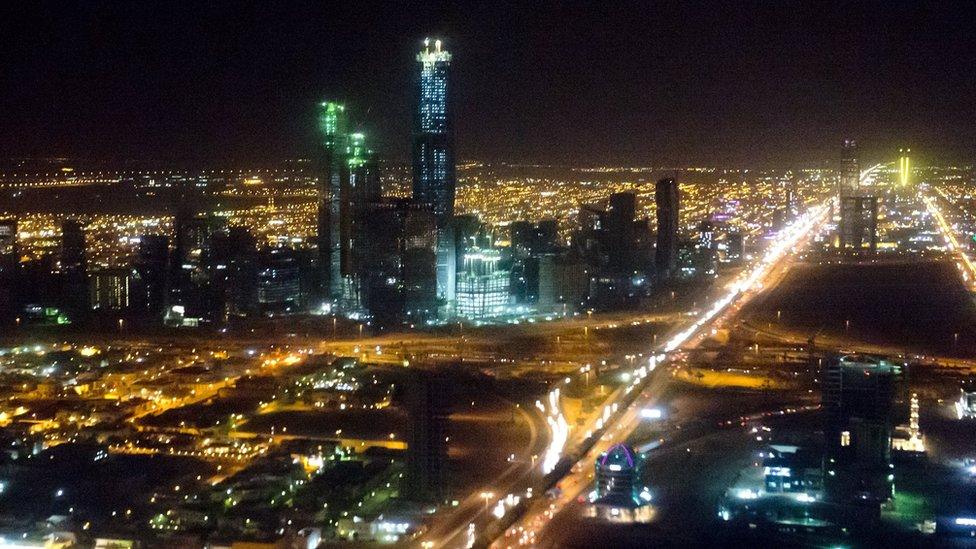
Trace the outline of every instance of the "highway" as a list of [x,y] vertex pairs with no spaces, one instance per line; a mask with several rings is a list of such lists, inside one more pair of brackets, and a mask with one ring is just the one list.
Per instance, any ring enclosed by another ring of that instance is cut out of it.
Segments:
[[976,291],[976,267],[956,238],[955,232],[951,225],[947,222],[937,203],[936,199],[928,196],[922,195],[922,199],[928,211],[935,220],[938,227],[959,269],[965,285],[971,291]]
[[535,545],[550,520],[587,491],[591,483],[592,465],[603,451],[613,443],[627,439],[642,420],[641,410],[654,404],[657,395],[669,379],[664,368],[657,371],[656,366],[664,362],[669,352],[695,348],[718,328],[734,317],[742,307],[766,288],[779,282],[788,270],[793,254],[806,244],[811,236],[817,233],[828,220],[829,203],[813,209],[786,228],[758,262],[707,308],[695,321],[668,340],[650,360],[647,366],[634,370],[632,388],[641,389],[641,394],[620,414],[612,417],[604,428],[601,440],[582,456],[559,482],[561,492],[556,499],[537,498],[514,525],[506,530],[506,535],[494,540],[491,547],[508,547],[520,545]]

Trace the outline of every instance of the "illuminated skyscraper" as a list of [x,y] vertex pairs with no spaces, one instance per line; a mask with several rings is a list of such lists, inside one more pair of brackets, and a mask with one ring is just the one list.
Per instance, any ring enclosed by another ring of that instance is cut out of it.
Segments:
[[860,177],[860,173],[857,148],[857,142],[853,139],[846,139],[843,144],[840,163],[839,192],[840,196],[850,196],[857,195],[859,191]]
[[319,119],[319,128],[323,146],[320,167],[317,241],[319,257],[320,287],[323,297],[331,303],[336,303],[341,296],[342,277],[341,266],[340,210],[342,182],[348,179],[348,164],[343,158],[346,146],[347,130],[347,119],[344,105],[329,101],[320,104]]
[[902,187],[907,186],[910,182],[910,176],[911,170],[909,153],[910,155],[910,149],[900,149],[899,154],[899,182]]
[[416,202],[427,205],[435,215],[438,227],[437,272],[437,298],[449,306],[455,299],[456,272],[455,243],[451,221],[454,211],[456,185],[452,103],[451,98],[450,77],[451,54],[442,48],[440,40],[435,40],[432,48],[429,38],[424,43],[424,48],[416,57],[419,67],[416,91],[416,108],[414,116],[413,149],[413,197]]
[[679,194],[678,183],[672,178],[666,178],[658,181],[656,185],[655,196],[657,211],[657,234],[655,256],[655,266],[659,279],[666,279],[672,275],[676,266],[678,247],[679,204]]
[[479,320],[500,316],[505,313],[509,300],[509,271],[499,269],[501,254],[499,250],[493,247],[483,248],[473,246],[464,253],[464,269],[458,278],[457,299],[457,314],[468,319]]
[[423,50],[416,56],[419,66],[413,140],[413,196],[416,201],[430,206],[437,217],[439,226],[444,226],[453,214],[456,188],[452,103],[450,99],[449,78],[452,55],[447,51],[442,49],[440,40],[436,40],[432,49],[429,40],[425,40]]
[[841,249],[846,250],[875,252],[877,244],[878,198],[873,196],[841,196],[840,203],[839,243]]
[[322,295],[332,305],[348,311],[359,308],[359,282],[356,277],[356,246],[362,235],[362,226],[367,204],[377,201],[381,198],[380,178],[373,153],[368,147],[363,133],[347,133],[348,123],[344,105],[334,102],[325,102],[320,105],[319,128],[323,141],[323,152],[320,163],[318,229],[319,265],[319,284]]

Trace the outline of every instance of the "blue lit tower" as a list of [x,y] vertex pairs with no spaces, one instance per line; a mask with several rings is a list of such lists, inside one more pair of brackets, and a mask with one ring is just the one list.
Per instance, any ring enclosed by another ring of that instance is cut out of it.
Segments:
[[449,82],[451,54],[441,48],[441,40],[436,40],[432,50],[429,40],[424,40],[424,50],[417,54],[419,69],[417,92],[417,107],[415,113],[413,143],[413,197],[415,201],[429,205],[437,217],[439,226],[445,226],[454,212],[455,190],[456,186],[452,108],[449,93]]
[[423,49],[416,57],[419,64],[419,72],[417,82],[412,155],[413,161],[413,197],[415,201],[429,207],[436,217],[438,230],[437,269],[437,293],[439,299],[449,304],[454,301],[456,270],[453,233],[451,224],[454,208],[456,185],[452,101],[449,87],[451,55],[448,51],[442,49],[440,40],[434,41],[432,49],[430,39],[425,39]]

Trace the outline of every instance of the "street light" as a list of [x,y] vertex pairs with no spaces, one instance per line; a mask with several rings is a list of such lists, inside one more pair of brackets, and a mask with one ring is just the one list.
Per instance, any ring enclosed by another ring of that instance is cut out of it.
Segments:
[[494,492],[484,491],[479,495],[485,500],[485,511],[488,511],[489,507],[489,503],[490,499],[494,498]]

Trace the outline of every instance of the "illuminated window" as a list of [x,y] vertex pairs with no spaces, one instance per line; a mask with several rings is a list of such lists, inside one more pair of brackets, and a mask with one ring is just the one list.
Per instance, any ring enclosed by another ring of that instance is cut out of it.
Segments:
[[848,431],[843,431],[840,435],[840,445],[845,447],[850,445],[850,432]]

